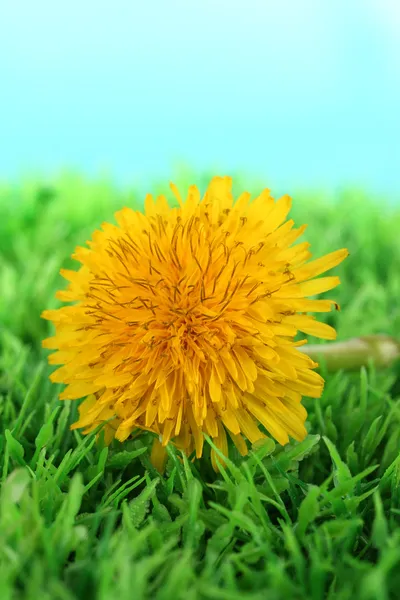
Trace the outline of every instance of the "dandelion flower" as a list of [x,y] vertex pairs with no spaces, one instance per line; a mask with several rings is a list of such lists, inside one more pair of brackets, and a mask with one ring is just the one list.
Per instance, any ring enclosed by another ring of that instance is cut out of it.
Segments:
[[79,271],[61,270],[62,276],[70,283],[67,289],[56,294],[56,298],[73,304],[54,310],[45,310],[42,316],[55,324],[56,335],[44,341],[43,347],[57,351],[49,356],[50,365],[63,365],[51,375],[51,381],[67,385],[59,399],[84,399],[79,408],[80,418],[72,427],[82,428],[86,434],[104,422],[107,442],[115,438],[124,442],[135,430],[148,430],[158,435],[152,456],[158,466],[162,461],[162,450],[170,441],[189,456],[194,450],[198,458],[203,455],[203,433],[207,433],[225,456],[228,450],[227,433],[243,456],[248,450],[246,439],[252,444],[269,434],[284,446],[290,437],[301,441],[306,435],[305,422],[307,413],[301,402],[303,396],[319,398],[323,389],[323,378],[313,370],[318,364],[298,349],[305,341],[293,341],[298,331],[331,340],[336,338],[335,329],[305,313],[329,311],[337,306],[333,301],[307,298],[336,287],[340,282],[336,276],[314,278],[338,265],[349,254],[345,248],[310,262],[309,243],[293,244],[305,230],[305,226],[295,229],[293,220],[286,220],[292,201],[287,195],[275,201],[267,188],[252,201],[246,191],[235,201],[231,192],[231,178],[212,179],[203,199],[195,186],[190,187],[187,198],[183,200],[177,188],[170,184],[179,206],[170,207],[165,197],[146,196],[144,213],[125,208],[115,214],[118,225],[104,223],[101,230],[95,231],[87,247],[77,247],[72,257],[81,263]]

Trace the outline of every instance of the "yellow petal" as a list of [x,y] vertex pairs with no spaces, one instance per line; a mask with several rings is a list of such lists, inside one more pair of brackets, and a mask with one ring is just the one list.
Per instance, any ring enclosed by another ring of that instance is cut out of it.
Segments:
[[294,298],[301,298],[314,295],[328,291],[340,284],[340,279],[336,275],[331,277],[325,277],[298,284],[292,284],[284,286],[281,289],[273,293],[275,298],[287,299]]
[[275,202],[275,204],[273,208],[269,214],[266,223],[266,227],[268,232],[274,231],[286,218],[291,208],[292,202],[291,198],[287,194]]
[[317,299],[313,300],[305,299],[296,300],[292,299],[294,300],[290,300],[290,307],[297,312],[330,312],[334,307],[336,310],[340,310],[339,305],[332,300],[327,300]]
[[304,266],[293,271],[297,282],[301,282],[316,276],[333,268],[342,262],[349,254],[348,249],[340,249],[313,261],[310,262]]
[[244,348],[240,346],[235,346],[233,349],[234,354],[235,354],[242,369],[245,375],[249,380],[254,382],[257,379],[258,373],[257,367]]
[[219,379],[218,379],[216,371],[213,365],[212,364],[211,371],[211,375],[209,383],[209,390],[210,396],[212,401],[216,403],[220,402],[221,398],[221,385]]
[[266,436],[259,430],[254,420],[250,414],[246,410],[242,409],[238,409],[235,413],[241,428],[241,430],[246,437],[252,444]]
[[153,442],[150,459],[154,467],[162,474],[164,471],[167,459],[167,452],[165,448],[160,442],[158,438],[155,438]]
[[63,392],[59,396],[60,400],[70,400],[79,399],[83,397],[96,392],[100,390],[103,386],[88,382],[80,382],[78,383],[73,383],[67,386]]
[[334,328],[327,324],[318,322],[314,317],[307,315],[295,315],[286,317],[287,321],[295,326],[300,331],[310,335],[324,339],[332,340],[336,339],[336,332]]
[[228,430],[234,434],[240,434],[240,426],[236,417],[235,412],[229,408],[224,409],[226,410],[220,409],[220,415],[221,419],[224,425]]
[[[222,424],[218,421],[218,436],[212,439],[217,448],[221,451],[224,456],[228,456],[228,446],[226,434],[225,430]],[[212,449],[211,452],[211,458],[212,466],[217,473],[219,469],[216,461],[218,461],[223,468],[226,464],[222,457],[218,454]]]
[[246,399],[246,405],[251,414],[261,423],[262,423],[269,433],[282,445],[288,444],[289,440],[288,435],[285,429],[273,414],[263,405],[258,402],[255,398],[248,396]]
[[241,455],[242,456],[246,456],[248,453],[248,448],[246,443],[243,437],[239,434],[235,435],[231,432],[228,429],[228,433],[232,440],[235,446]]

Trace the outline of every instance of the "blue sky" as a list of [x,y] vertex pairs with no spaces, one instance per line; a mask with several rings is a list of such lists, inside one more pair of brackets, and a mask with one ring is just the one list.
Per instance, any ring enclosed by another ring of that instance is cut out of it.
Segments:
[[259,176],[270,188],[325,187],[332,189],[348,184],[361,184],[378,192],[400,195],[400,34],[400,3],[396,0],[200,0],[129,0],[57,0],[18,0],[1,4],[0,13],[0,179],[10,179],[30,170],[47,176],[64,167],[76,168],[92,175],[106,169],[122,182],[153,177],[170,177],[173,164],[184,161],[195,169],[230,174],[238,169]]

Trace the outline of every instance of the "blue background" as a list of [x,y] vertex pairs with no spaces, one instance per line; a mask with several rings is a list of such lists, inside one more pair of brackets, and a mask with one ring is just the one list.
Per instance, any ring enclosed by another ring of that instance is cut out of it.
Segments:
[[169,177],[173,166],[183,161],[195,169],[230,174],[238,170],[258,175],[268,187],[328,187],[354,184],[388,196],[400,195],[399,105],[400,101],[400,3],[396,0],[250,0],[242,1],[213,0],[93,1],[17,0],[0,5],[0,178],[9,179],[31,170],[45,177],[67,166],[91,175],[107,170],[121,183],[149,177]]

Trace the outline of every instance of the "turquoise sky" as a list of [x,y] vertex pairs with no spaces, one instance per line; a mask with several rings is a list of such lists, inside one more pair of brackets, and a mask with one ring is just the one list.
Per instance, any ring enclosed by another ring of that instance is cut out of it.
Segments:
[[0,3],[0,178],[10,178],[27,171],[48,175],[63,167],[74,167],[93,175],[106,168],[121,182],[154,177],[170,177],[172,165],[181,160],[197,169],[229,174],[238,169],[261,177],[269,187],[291,189],[296,186],[336,188],[345,184],[361,184],[379,192],[400,194],[400,3],[396,0],[230,0],[128,0],[68,0],[18,0]]

